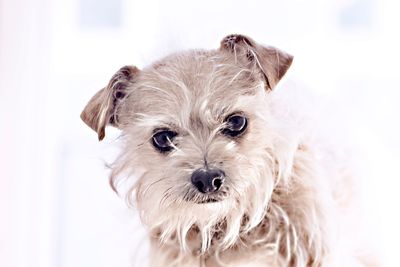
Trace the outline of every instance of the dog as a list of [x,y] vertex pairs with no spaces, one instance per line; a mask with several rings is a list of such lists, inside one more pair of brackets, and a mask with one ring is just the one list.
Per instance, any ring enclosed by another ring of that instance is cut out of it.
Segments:
[[285,94],[286,88],[279,83],[292,64],[293,56],[272,46],[265,46],[244,35],[235,34],[224,37],[217,50],[193,50],[170,55],[141,70],[133,66],[122,67],[111,79],[107,86],[94,95],[81,114],[82,120],[97,133],[99,141],[104,138],[106,126],[111,125],[120,129],[124,147],[111,167],[110,184],[116,192],[124,181],[135,181],[125,193],[128,202],[138,208],[142,221],[148,230],[151,246],[150,267],[191,266],[271,267],[372,266],[352,242],[359,227],[352,215],[351,178],[331,154],[323,149],[304,129],[288,106],[282,103],[280,96]]

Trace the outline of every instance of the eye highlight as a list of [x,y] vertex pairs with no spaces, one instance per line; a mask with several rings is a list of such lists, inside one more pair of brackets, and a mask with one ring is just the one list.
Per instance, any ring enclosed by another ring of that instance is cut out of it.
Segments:
[[248,122],[247,118],[242,114],[236,114],[238,113],[230,115],[225,119],[225,128],[222,129],[222,133],[227,136],[231,137],[235,137],[239,136],[243,133],[244,133],[247,128]]
[[168,129],[159,129],[152,137],[152,143],[155,148],[160,152],[162,153],[171,151],[173,148],[173,140],[177,135],[177,133]]

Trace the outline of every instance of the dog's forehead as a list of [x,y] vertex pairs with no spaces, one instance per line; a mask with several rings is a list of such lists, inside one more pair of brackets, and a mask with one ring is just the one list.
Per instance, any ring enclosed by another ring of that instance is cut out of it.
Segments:
[[175,119],[181,120],[188,119],[195,120],[199,117],[209,116],[212,122],[211,118],[217,119],[224,114],[231,112],[240,97],[247,94],[256,87],[260,85],[260,81],[254,80],[254,73],[249,69],[235,61],[233,58],[217,50],[211,51],[194,50],[170,56],[159,61],[147,68],[143,70],[132,91],[134,95],[136,109],[139,113],[169,116]]

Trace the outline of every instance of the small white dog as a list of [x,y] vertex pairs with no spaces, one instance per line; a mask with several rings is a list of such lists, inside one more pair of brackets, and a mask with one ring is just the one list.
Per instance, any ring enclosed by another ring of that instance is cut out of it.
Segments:
[[151,267],[186,266],[230,266],[234,267],[255,266],[273,267],[372,266],[369,256],[358,252],[354,241],[358,225],[353,212],[350,177],[336,160],[302,129],[289,107],[281,102],[274,89],[292,63],[292,56],[275,48],[260,45],[244,35],[231,35],[224,38],[218,50],[195,50],[171,55],[142,70],[132,66],[123,67],[114,75],[108,85],[92,98],[80,116],[97,133],[100,141],[105,137],[105,126],[111,125],[121,129],[125,145],[123,151],[112,166],[111,183],[115,191],[121,177],[137,179],[126,197],[138,207],[143,222],[148,228],[151,241]]

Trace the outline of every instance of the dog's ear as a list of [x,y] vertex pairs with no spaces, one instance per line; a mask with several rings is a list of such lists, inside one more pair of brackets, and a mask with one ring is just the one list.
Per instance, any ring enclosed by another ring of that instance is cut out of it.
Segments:
[[274,47],[260,45],[250,38],[242,35],[234,34],[226,36],[222,41],[220,49],[223,51],[227,51],[236,57],[245,57],[245,60],[249,62],[254,62],[258,68],[260,68],[266,81],[267,90],[272,90],[288,70],[293,60],[293,56]]
[[81,114],[81,119],[92,129],[97,132],[99,141],[103,139],[105,135],[105,127],[109,124],[118,127],[118,118],[117,109],[119,104],[124,100],[128,86],[131,84],[135,76],[139,73],[139,69],[133,66],[125,66],[120,69],[111,79],[107,86],[95,94],[88,103]]

